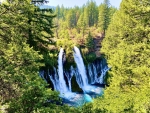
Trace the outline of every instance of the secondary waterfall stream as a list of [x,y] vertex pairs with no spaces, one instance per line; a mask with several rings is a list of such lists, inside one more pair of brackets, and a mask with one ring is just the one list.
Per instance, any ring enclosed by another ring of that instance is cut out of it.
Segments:
[[[46,80],[46,81],[50,80],[52,82],[54,89],[55,90],[59,92],[60,92],[60,97],[64,99],[64,103],[67,103],[68,105],[75,106],[79,106],[85,103],[86,102],[91,102],[95,95],[102,95],[103,93],[103,88],[99,87],[93,84],[103,84],[105,83],[104,80],[106,72],[109,70],[105,59],[97,60],[92,63],[88,64],[89,65],[85,67],[81,54],[79,48],[78,48],[75,46],[73,50],[73,54],[75,62],[77,66],[75,69],[72,65],[69,70],[64,70],[63,63],[63,58],[65,54],[63,48],[61,48],[58,57],[58,68],[56,68],[54,67],[52,72],[51,72],[48,70],[47,76],[44,76],[44,72],[42,71],[41,70],[40,76]],[[72,84],[71,82],[73,75],[76,79],[76,81],[79,87],[81,88],[83,92],[82,94],[77,92],[72,92]]]
[[52,80],[53,85],[55,90],[60,92],[60,97],[69,98],[75,94],[71,92],[71,88],[68,88],[68,87],[64,78],[63,63],[63,58],[64,52],[63,48],[61,48],[58,56],[58,69],[56,72],[56,68],[54,68],[55,72],[55,74],[54,75],[50,75],[48,72],[51,82]]
[[63,62],[62,58],[63,60],[63,55],[64,51],[62,47],[60,50],[60,52],[58,58],[58,69],[59,81],[59,85],[60,89],[58,89],[61,94],[68,92],[68,88],[64,79],[63,70]]
[[80,87],[80,89],[81,87],[83,91],[85,91],[87,86],[88,86],[88,80],[85,67],[83,61],[81,54],[79,49],[75,46],[74,49],[74,54],[73,54],[75,62],[76,62],[77,67],[79,74],[79,76],[76,76],[77,81]]

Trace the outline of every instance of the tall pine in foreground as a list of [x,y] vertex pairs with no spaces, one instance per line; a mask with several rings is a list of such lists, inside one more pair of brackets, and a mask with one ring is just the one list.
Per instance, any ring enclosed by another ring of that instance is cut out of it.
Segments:
[[107,112],[118,113],[122,112],[147,113],[150,111],[150,76],[149,78],[150,72],[150,59],[149,55],[150,51],[150,18],[149,20],[150,14],[150,4],[149,0],[141,0],[143,1],[135,0],[123,0],[121,4],[120,10],[114,15],[110,24],[105,38],[102,44],[102,52],[104,52],[108,61],[108,63],[111,67],[111,70],[109,72],[109,78],[108,83],[110,86],[106,88],[106,90],[103,97],[101,97],[95,100],[93,109],[102,112]]
[[[6,110],[10,113],[19,113],[46,112],[44,113],[51,112],[55,112],[53,111],[59,112],[68,111],[69,109],[68,107],[60,106],[56,106],[56,104],[46,102],[49,100],[51,100],[59,102],[58,99],[58,93],[46,87],[48,87],[48,86],[45,81],[40,78],[38,71],[39,71],[39,67],[44,66],[44,64],[39,62],[43,59],[43,56],[33,49],[32,45],[29,45],[28,41],[29,37],[29,32],[27,31],[33,27],[35,27],[34,31],[39,30],[34,26],[30,26],[32,25],[28,23],[29,19],[30,21],[29,14],[34,14],[35,12],[34,11],[38,8],[33,5],[32,5],[30,0],[25,0],[21,1],[19,0],[15,0],[9,1],[9,0],[4,3],[0,5],[0,17],[1,15],[0,22],[0,101],[0,110],[2,105],[7,105],[7,109]],[[38,35],[33,33],[32,36],[34,37]],[[6,106],[2,108],[4,109]]]
[[[41,9],[38,7],[36,7],[48,2],[47,0],[35,1],[31,3],[38,4],[37,6],[35,5],[35,9],[34,9],[33,13],[28,13],[28,23],[30,27],[28,30],[28,37],[29,35],[27,42],[30,46],[31,48],[32,46],[34,50],[39,51],[42,56],[43,54],[44,59],[43,62],[44,62],[46,66],[53,66],[56,61],[55,59],[54,61],[54,55],[51,55],[51,53],[55,54],[56,50],[54,46],[55,44],[53,37],[53,31],[54,27],[53,20],[55,16],[52,9]],[[53,59],[53,62],[49,60],[49,59]]]

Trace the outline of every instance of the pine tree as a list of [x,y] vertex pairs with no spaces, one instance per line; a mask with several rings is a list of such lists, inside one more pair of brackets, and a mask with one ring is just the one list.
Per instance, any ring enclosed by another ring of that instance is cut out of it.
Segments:
[[56,16],[57,14],[57,16],[58,21],[61,17],[60,7],[61,6],[57,5],[55,11]]
[[149,41],[150,37],[149,34],[150,30],[149,27],[150,19],[149,21],[150,3],[146,0],[141,1],[133,0],[123,0],[121,4],[120,10],[115,13],[113,17],[106,33],[106,37],[103,41],[102,46],[102,52],[104,52],[108,60],[109,65],[111,65],[111,71],[109,71],[109,78],[108,82],[110,86],[106,88],[105,95],[101,98],[95,101],[94,105],[97,110],[105,112],[145,112],[145,113],[150,111],[150,94],[147,92],[150,92],[150,80],[148,75],[150,74],[149,65],[150,58],[149,57],[150,48]]
[[29,20],[28,22],[31,27],[30,28],[28,32],[29,32],[29,35],[28,42],[30,45],[31,46],[36,50],[41,52],[41,53],[48,50],[50,49],[48,47],[53,44],[53,39],[52,41],[53,36],[53,32],[52,30],[54,27],[53,23],[51,22],[53,22],[53,18],[56,16],[52,14],[52,10],[50,9],[42,9],[42,10],[37,7],[34,12],[33,14],[29,14]]
[[93,51],[94,47],[94,44],[93,37],[92,37],[90,32],[89,32],[85,42],[86,47],[88,48],[89,52]]
[[84,20],[86,24],[87,28],[88,27],[94,26],[94,24],[97,24],[98,18],[98,10],[96,4],[93,0],[87,2],[85,7],[84,10]]
[[75,27],[76,21],[76,15],[73,9],[71,9],[68,11],[67,18],[67,25],[69,29],[70,29],[74,27]]
[[109,6],[109,0],[104,0],[103,5],[102,3],[99,7],[99,11],[98,24],[98,28],[99,26],[102,30],[102,32],[104,32],[104,35],[106,30],[108,27],[110,18],[109,20],[109,8],[110,4]]
[[[87,7],[87,5],[86,5],[84,9],[84,18],[85,26],[88,27],[89,27],[89,9]],[[86,3],[88,4],[90,3]]]
[[[0,26],[0,46],[1,44],[0,52],[1,56],[0,59],[1,66],[0,70],[1,70],[0,78],[4,86],[3,88],[8,84],[8,87],[5,88],[10,88],[10,92],[6,89],[3,90],[6,91],[6,92],[2,94],[3,99],[2,100],[2,101],[6,99],[5,96],[6,95],[6,98],[8,93],[8,99],[10,95],[11,99],[14,96],[18,96],[18,94],[14,95],[13,93],[11,95],[11,91],[15,92],[14,93],[18,93],[19,90],[18,87],[22,87],[23,79],[19,74],[21,75],[25,74],[25,70],[24,69],[28,69],[29,68],[34,71],[33,72],[37,71],[39,63],[35,64],[35,60],[36,61],[41,59],[37,52],[33,51],[26,43],[27,39],[28,23],[28,12],[32,12],[32,11],[34,8],[33,4],[32,6],[28,1],[19,2],[16,0],[15,0],[11,2],[7,1],[3,4],[0,5],[1,10]],[[14,85],[16,85],[16,90],[15,87],[12,87]],[[22,13],[23,11],[27,13]],[[10,87],[9,85],[10,83],[11,85]],[[24,7],[21,6],[24,5]],[[28,73],[29,75],[28,71],[26,74]],[[26,75],[22,76],[25,77],[25,76]],[[29,67],[32,66],[34,67]],[[28,10],[27,8],[28,6]],[[32,52],[32,56],[31,54]]]
[[79,21],[78,19],[77,25],[80,30],[80,33],[81,31],[83,38],[84,36],[84,34],[86,33],[84,33],[86,25],[84,19],[84,13],[82,13],[79,18]]
[[[43,59],[43,56],[41,55],[31,47],[29,45],[27,42],[29,37],[28,32],[31,27],[28,23],[29,18],[29,14],[33,14],[36,12],[34,12],[37,7],[31,4],[32,3],[28,0],[22,0],[24,1],[15,0],[9,1],[9,0],[4,3],[0,5],[0,16],[1,14],[0,23],[0,77],[0,100],[1,100],[0,104],[4,104],[9,105],[7,110],[9,111],[7,112],[23,112],[21,113],[29,112],[33,112],[37,111],[46,112],[46,109],[43,109],[43,104],[50,98],[55,100],[57,98],[58,100],[58,94],[49,89],[47,89],[47,84],[38,76],[39,67],[44,66],[44,64],[39,62]],[[31,35],[34,37],[34,34]]]
[[[55,43],[53,39],[53,31],[54,27],[53,20],[55,16],[52,9],[41,9],[35,5],[35,8],[33,13],[28,13],[28,23],[30,27],[28,30],[28,39],[27,41],[31,48],[32,46],[33,48],[33,49],[40,52],[40,54],[42,54],[44,58],[43,62],[44,62],[46,66],[51,66],[55,63],[48,62],[49,60],[50,59],[54,59],[54,58],[49,56],[50,52],[54,52],[52,53],[55,54],[54,45]],[[43,1],[39,4],[42,4],[46,2]]]
[[88,23],[89,27],[94,26],[94,24],[96,24],[98,19],[98,15],[96,3],[95,2],[91,0],[88,4],[87,2],[87,10],[88,8],[87,12],[88,10],[87,14],[89,15],[87,15],[89,19],[88,18],[89,22]]

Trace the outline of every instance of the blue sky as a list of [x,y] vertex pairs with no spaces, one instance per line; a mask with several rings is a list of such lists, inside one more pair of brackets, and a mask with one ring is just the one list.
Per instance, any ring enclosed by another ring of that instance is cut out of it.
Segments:
[[[75,5],[78,6],[82,6],[82,5],[87,3],[88,0],[49,0],[49,1],[48,5],[53,6],[54,6],[60,5],[60,7],[63,3],[64,7],[74,7]],[[122,0],[109,0],[111,5],[117,8],[119,8],[120,4]],[[92,0],[95,1],[97,5],[101,4],[104,0]]]

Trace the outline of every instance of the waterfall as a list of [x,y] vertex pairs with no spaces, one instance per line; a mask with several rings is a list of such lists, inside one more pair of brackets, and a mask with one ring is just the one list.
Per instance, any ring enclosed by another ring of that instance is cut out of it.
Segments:
[[[60,85],[59,78],[58,77],[60,76],[58,76],[56,68],[54,68],[54,75],[49,74],[49,69],[48,71],[48,75],[53,84],[54,88],[54,90],[59,91],[60,91]],[[62,93],[61,91],[60,93]]]
[[61,48],[59,53],[58,60],[58,69],[59,81],[60,89],[60,93],[64,93],[68,92],[68,88],[64,79],[63,68],[63,55],[64,51],[63,48]]
[[71,92],[72,91],[71,84],[71,80],[73,76],[74,72],[74,68],[71,66],[69,71],[64,71],[65,75],[67,78],[68,83],[69,87],[69,91]]
[[89,78],[89,83],[92,84],[97,84],[95,83],[101,84],[105,84],[104,79],[107,71],[110,69],[107,65],[107,63],[105,59],[104,58],[98,61],[96,61],[90,64],[89,63],[87,69],[89,70],[87,71]]
[[[74,54],[73,54],[75,62],[77,66],[77,68],[73,68],[72,65],[69,70],[64,70],[63,67],[63,62],[64,52],[63,48],[61,48],[58,56],[58,69],[54,68],[56,67],[53,68],[54,72],[50,74],[48,70],[48,77],[46,77],[45,80],[48,78],[50,79],[53,84],[55,90],[60,92],[60,94],[63,94],[67,92],[72,92],[71,80],[74,75],[76,77],[76,81],[79,86],[84,92],[88,92],[92,90],[91,84],[105,84],[104,81],[104,80],[106,73],[109,69],[107,65],[107,63],[105,59],[97,60],[92,63],[88,64],[87,68],[86,66],[85,68],[82,57],[79,49],[75,46],[73,50],[74,50]],[[44,77],[44,71],[40,71],[40,75],[43,79]],[[64,77],[64,75],[66,77],[66,81]]]
[[[106,73],[109,69],[107,65],[107,63],[105,59],[97,60],[92,63],[88,64],[87,68],[86,66],[85,68],[82,57],[80,51],[77,47],[74,47],[74,54],[73,54],[75,62],[77,66],[77,68],[73,68],[72,65],[69,70],[64,70],[63,67],[63,62],[64,52],[63,48],[61,48],[58,56],[58,68],[57,70],[54,66],[53,71],[53,73],[49,73],[49,69],[48,72],[48,76],[44,77],[44,71],[40,71],[40,73],[39,73],[41,77],[42,78],[46,80],[49,78],[50,80],[53,84],[55,90],[60,92],[61,95],[63,95],[69,92],[72,92],[71,80],[74,75],[76,77],[76,81],[80,88],[85,92],[90,92],[93,87],[91,87],[91,84],[105,84],[104,81],[104,80]],[[65,75],[66,79],[64,77]]]
[[108,67],[105,59],[103,59],[100,64],[101,70],[101,74],[99,78],[98,76],[97,82],[101,84],[104,82],[104,78],[106,74],[106,72],[111,68]]
[[[106,74],[106,73],[109,69],[107,65],[106,60],[104,58],[99,61],[95,61],[95,63],[92,63],[90,64],[85,68],[81,54],[79,49],[75,46],[74,49],[74,59],[76,63],[77,67],[78,68],[74,70],[75,76],[76,76],[76,80],[82,90],[87,93],[88,92],[92,92],[92,91],[94,88],[95,87],[90,84],[104,84],[104,78]],[[87,69],[87,73],[86,71]]]
[[39,71],[39,76],[43,79],[45,80],[44,75],[44,70],[40,70],[42,71]]
[[76,63],[78,71],[80,75],[81,76],[75,77],[81,80],[79,81],[82,83],[79,83],[81,89],[82,88],[84,91],[85,89],[85,88],[88,84],[88,79],[86,73],[85,67],[83,61],[80,51],[75,45],[74,48],[74,52],[73,56],[74,54],[74,59]]
[[93,92],[96,87],[89,84],[88,82],[88,78],[86,73],[86,69],[84,65],[82,57],[79,49],[75,46],[74,47],[74,52],[73,56],[74,54],[74,59],[77,66],[77,69],[75,71],[76,74],[75,74],[78,85],[79,83],[80,88],[82,88],[83,92],[86,93]]
[[66,84],[66,82],[64,78],[63,63],[63,56],[64,52],[63,48],[61,48],[58,56],[58,69],[57,71],[55,67],[54,70],[54,74],[53,75],[49,74],[49,70],[48,73],[49,77],[53,84],[55,90],[60,92],[60,95],[63,95],[67,92],[69,92],[69,90]]
[[[72,67],[71,66],[70,72],[64,71],[63,68],[63,62],[64,52],[63,48],[61,48],[58,56],[58,69],[57,71],[55,67],[53,70],[54,70],[54,73],[50,74],[48,70],[48,75],[53,84],[54,88],[54,90],[59,91],[60,93],[60,97],[66,98],[68,99],[76,95],[74,94],[76,93],[71,92],[71,80],[73,75],[72,71]],[[69,85],[69,89],[68,87],[65,80],[64,75],[67,77],[67,81]]]
[[[60,92],[60,95],[58,95],[64,99],[70,100],[68,101],[74,103],[78,104],[76,105],[80,105],[79,103],[81,102],[82,104],[85,102],[92,102],[92,99],[94,95],[102,95],[103,93],[102,89],[94,84],[104,84],[104,80],[106,73],[109,69],[107,65],[107,63],[105,59],[96,60],[92,63],[89,63],[85,68],[84,63],[79,49],[75,46],[73,50],[74,50],[73,53],[74,59],[77,66],[76,68],[73,68],[73,66],[70,67],[70,69],[64,69],[63,65],[64,61],[64,50],[65,49],[61,48],[58,56],[58,69],[54,67],[54,68],[50,70],[48,69],[47,77],[46,74],[45,76],[46,72],[42,70],[38,73],[41,77],[42,78],[48,82],[50,80],[55,88],[53,89]],[[71,81],[73,76],[77,77],[76,78],[76,81],[79,86],[83,91],[84,93],[83,95],[79,93],[73,93],[72,90]],[[83,102],[80,101],[85,100]]]

